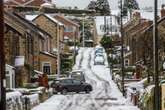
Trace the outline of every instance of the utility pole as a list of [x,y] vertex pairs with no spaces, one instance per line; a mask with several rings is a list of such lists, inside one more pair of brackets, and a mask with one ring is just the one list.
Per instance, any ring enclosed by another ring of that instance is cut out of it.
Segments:
[[60,56],[60,37],[61,33],[60,35],[61,26],[59,24],[58,29],[60,30],[58,30],[57,43],[57,49],[58,47],[57,56],[57,78],[60,78],[60,69],[61,65]]
[[154,106],[154,110],[160,110],[160,95],[159,80],[159,72],[158,67],[159,69],[158,64],[159,66],[158,61],[158,25],[157,23],[158,19],[157,15],[158,1],[156,0],[154,0],[154,16],[153,31],[153,53],[154,67],[154,72],[155,86],[155,93],[154,98],[155,96],[154,100],[155,98],[154,102],[155,100]]
[[77,51],[76,46],[76,32],[74,32],[74,52],[73,50],[74,54],[73,52],[74,56],[74,65],[76,62],[76,49]]
[[6,83],[5,76],[5,62],[4,58],[5,60],[4,55],[4,25],[3,10],[3,0],[0,0],[0,28],[1,26],[0,31],[0,106],[1,110],[6,110],[6,94],[5,87]]
[[123,9],[122,0],[120,0],[120,6],[121,10],[120,19],[120,24],[121,38],[121,68],[122,78],[122,82],[121,83],[123,96],[125,96],[124,82],[124,75],[125,77],[124,70],[124,41],[123,28]]

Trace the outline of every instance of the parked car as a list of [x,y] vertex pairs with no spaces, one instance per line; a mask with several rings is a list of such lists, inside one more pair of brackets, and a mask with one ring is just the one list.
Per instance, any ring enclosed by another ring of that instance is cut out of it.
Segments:
[[104,57],[100,56],[96,56],[98,57],[95,57],[94,61],[94,65],[104,65],[105,60]]
[[71,72],[70,73],[69,77],[72,78],[77,79],[81,81],[84,81],[85,83],[85,79],[84,72],[81,70],[75,70]]
[[95,52],[103,52],[101,53],[105,52],[104,48],[102,47],[96,47],[95,50]]
[[103,50],[95,50],[95,56],[98,52],[99,53],[103,54]]
[[83,92],[90,93],[88,92],[92,91],[92,86],[89,84],[76,79],[70,78],[64,78],[60,79],[54,80],[52,84],[51,85],[52,89],[53,87],[53,93],[57,93],[60,92],[62,94],[67,94],[67,92],[77,92],[75,93]]
[[103,53],[97,53],[96,52],[95,57],[100,56],[100,57],[104,57]]

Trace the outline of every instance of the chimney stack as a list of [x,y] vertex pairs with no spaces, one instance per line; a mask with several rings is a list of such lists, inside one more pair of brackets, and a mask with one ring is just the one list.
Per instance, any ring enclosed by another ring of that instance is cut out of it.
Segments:
[[161,10],[161,18],[164,17],[165,17],[165,4],[163,4]]

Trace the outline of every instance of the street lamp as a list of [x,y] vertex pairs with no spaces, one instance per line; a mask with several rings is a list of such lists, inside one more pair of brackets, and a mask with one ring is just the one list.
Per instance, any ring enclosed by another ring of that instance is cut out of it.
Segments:
[[4,26],[3,11],[3,0],[0,0],[0,28],[1,26],[0,31],[0,49],[1,47],[0,52],[0,104],[1,110],[6,110],[6,98],[5,85],[6,87],[5,82],[6,84],[5,75],[5,67],[4,52]]
[[85,26],[85,15],[87,14],[83,13],[82,15],[83,17],[83,47],[85,47],[85,31],[84,33],[85,29],[84,28],[85,28],[84,24]]
[[154,73],[155,85],[155,89],[154,89],[155,91],[154,100],[155,98],[154,102],[155,100],[154,106],[154,110],[160,110],[160,95],[159,80],[159,72],[158,67],[159,69],[158,65],[159,67],[158,62],[158,27],[157,23],[158,19],[157,14],[157,9],[158,1],[156,0],[154,0],[154,15],[153,30],[153,54],[154,68]]

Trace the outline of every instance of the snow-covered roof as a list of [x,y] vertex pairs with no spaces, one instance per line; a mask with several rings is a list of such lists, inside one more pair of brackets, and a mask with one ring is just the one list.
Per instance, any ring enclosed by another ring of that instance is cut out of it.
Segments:
[[145,92],[151,93],[152,89],[156,86],[155,85],[152,85],[148,86],[145,90],[147,91]]
[[[55,23],[56,23],[61,26],[63,26],[65,25],[61,22],[54,18],[53,19],[53,15],[49,14],[40,14],[45,16],[54,22]],[[41,15],[25,15],[25,18],[30,21],[31,21],[38,17],[39,16]]]
[[31,21],[37,17],[39,15],[25,15],[25,18],[30,21]]
[[39,6],[44,3],[49,2],[49,0],[4,0],[4,3],[8,5],[13,5],[26,6]]
[[46,7],[53,8],[54,7],[53,4],[49,3],[44,3],[40,5],[42,6],[40,7]]
[[36,72],[38,74],[43,74],[43,72],[36,70],[33,71]]
[[[54,18],[57,17],[61,19],[63,19],[62,22],[63,22],[64,19],[67,23],[68,22],[77,27],[79,27],[81,26],[68,18],[71,18],[71,16],[64,16],[56,14],[55,16],[54,14]],[[73,18],[72,17],[72,19],[73,19]],[[65,25],[65,22],[64,23]]]
[[42,53],[49,56],[53,57],[57,57],[56,56],[48,52],[44,51],[40,52]]
[[8,64],[5,65],[5,66],[12,69],[15,69],[15,67]]
[[[151,20],[155,19],[154,18],[154,13],[151,9],[151,11],[143,10],[136,10],[136,12],[140,12],[141,16],[141,18]],[[158,12],[158,16],[162,15],[161,14],[159,9]]]
[[61,26],[64,26],[64,24],[54,18],[50,15],[49,14],[45,14],[46,16],[54,22]]

